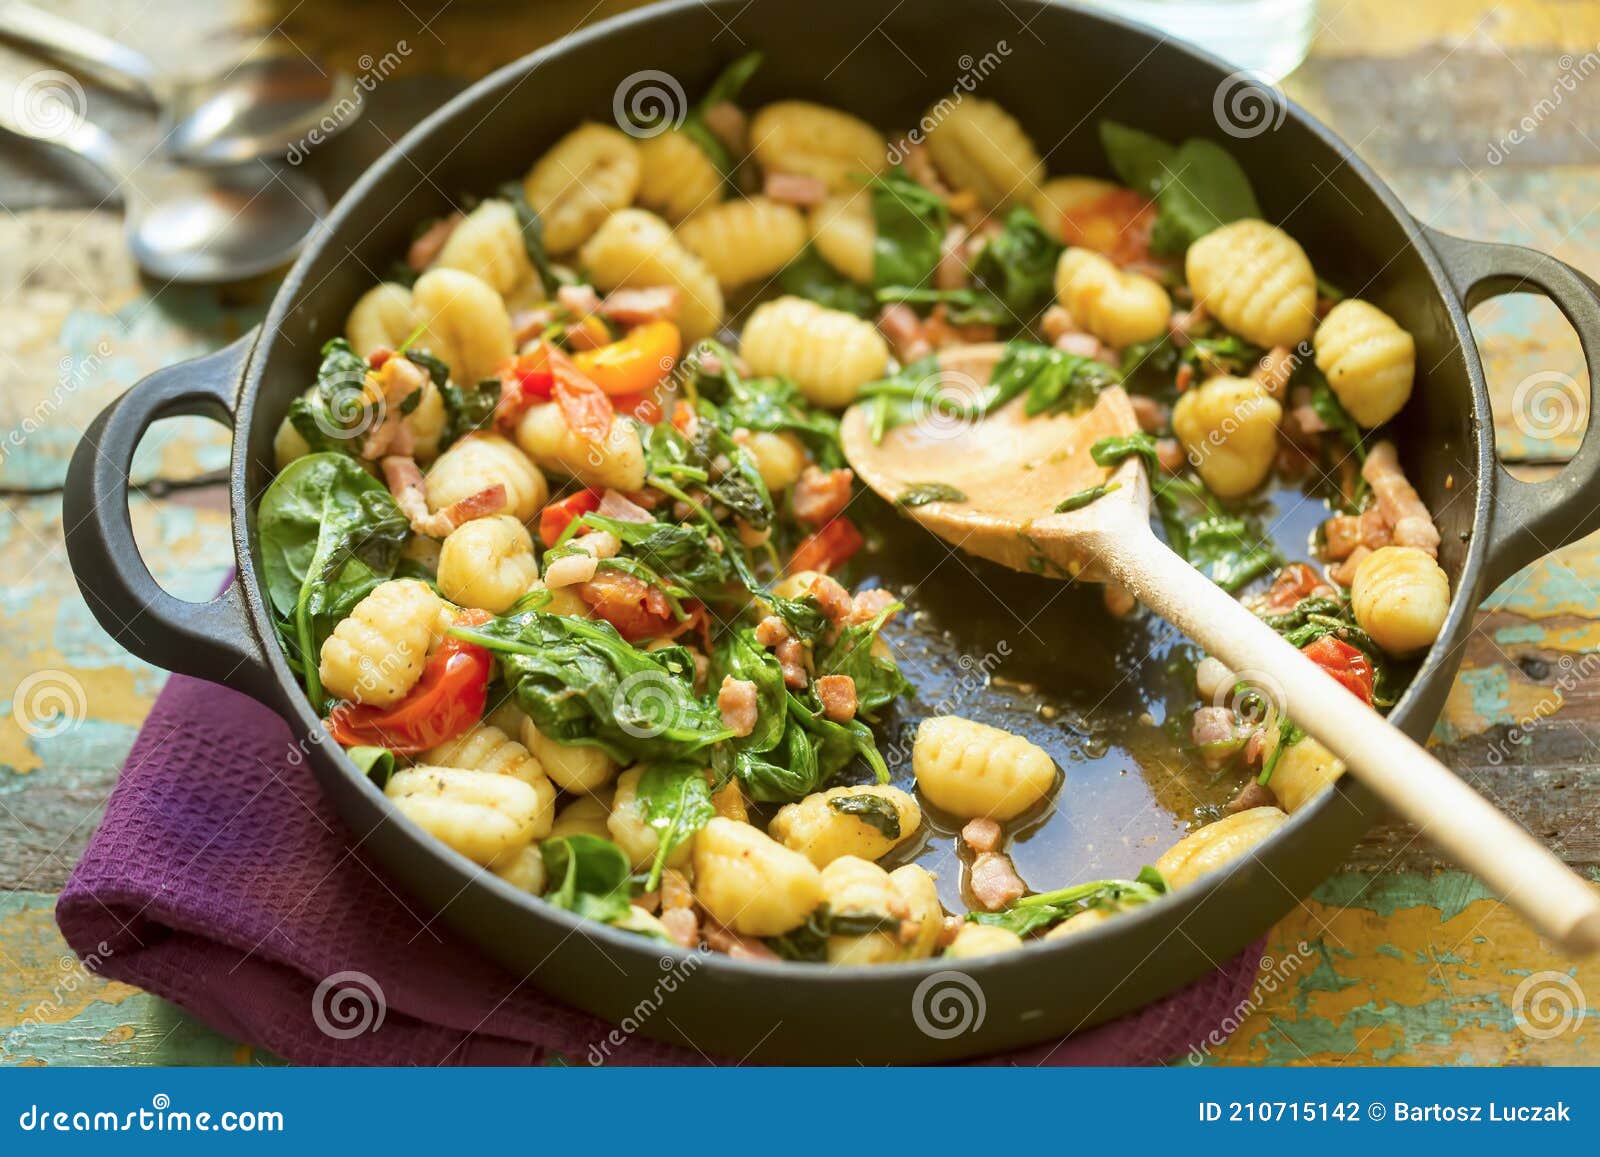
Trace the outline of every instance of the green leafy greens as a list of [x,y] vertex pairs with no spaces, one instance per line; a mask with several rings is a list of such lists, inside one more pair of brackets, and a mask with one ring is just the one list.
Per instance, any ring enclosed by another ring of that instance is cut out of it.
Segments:
[[1162,254],[1180,254],[1196,240],[1223,225],[1239,219],[1261,217],[1261,210],[1247,175],[1227,150],[1204,138],[1192,138],[1175,147],[1154,136],[1111,121],[1100,122],[1101,141],[1111,167],[1124,184],[1155,200],[1158,212],[1152,235],[1152,250]]
[[1118,910],[1151,902],[1168,892],[1168,885],[1156,867],[1144,866],[1133,880],[1110,879],[1091,882],[1025,897],[1009,907],[998,912],[973,912],[968,914],[969,921],[1008,929],[1022,936],[1050,927],[1082,912],[1098,908]]

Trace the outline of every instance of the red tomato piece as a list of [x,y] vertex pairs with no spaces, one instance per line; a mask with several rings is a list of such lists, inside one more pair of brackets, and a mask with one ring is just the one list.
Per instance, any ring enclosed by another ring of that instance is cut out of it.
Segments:
[[864,545],[864,539],[849,518],[840,515],[803,539],[796,548],[788,566],[789,573],[811,570],[828,573],[840,566],[855,554]]
[[1324,669],[1334,680],[1370,706],[1373,701],[1375,674],[1367,656],[1357,648],[1330,635],[1325,635],[1302,648],[1303,653]]
[[540,513],[539,536],[544,547],[554,546],[571,522],[599,508],[603,494],[594,490],[586,489],[546,505]]

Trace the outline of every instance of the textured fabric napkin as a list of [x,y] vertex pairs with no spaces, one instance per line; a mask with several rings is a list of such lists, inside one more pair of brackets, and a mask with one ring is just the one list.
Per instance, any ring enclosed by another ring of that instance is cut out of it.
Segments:
[[[303,763],[292,762],[289,727],[266,707],[224,687],[175,675],[162,691],[129,756],[100,826],[61,896],[56,916],[68,943],[96,971],[171,999],[222,1032],[303,1064],[538,1064],[563,1056],[580,1064],[612,1027],[517,980],[423,912],[357,852]],[[1156,1064],[1189,1052],[1248,998],[1255,978],[1260,944],[1201,981],[1116,1022],[979,1063],[1077,1065]],[[604,1054],[611,1064],[703,1064],[702,1055],[635,1035]]]

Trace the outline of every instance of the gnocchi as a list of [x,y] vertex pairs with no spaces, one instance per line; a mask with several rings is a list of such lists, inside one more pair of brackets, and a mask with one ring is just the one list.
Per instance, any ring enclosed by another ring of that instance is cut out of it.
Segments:
[[700,210],[715,205],[720,201],[724,182],[722,174],[700,146],[682,131],[673,129],[640,142],[638,147],[641,169],[637,198],[639,204],[674,224],[681,223]]
[[902,957],[900,931],[910,907],[888,873],[874,863],[849,855],[834,859],[821,869],[822,895],[832,917],[880,922],[882,926],[874,931],[829,936],[827,947],[827,960],[836,964],[871,964],[888,962]]
[[1314,334],[1316,364],[1347,411],[1365,429],[1381,425],[1399,412],[1411,395],[1415,371],[1415,340],[1382,310],[1358,299],[1349,299],[1336,304],[1321,321]]
[[888,346],[872,325],[850,314],[825,308],[804,299],[785,296],[756,308],[748,320],[741,339],[740,352],[754,373],[790,377],[810,402],[830,408],[842,408],[854,401],[862,385],[883,376],[889,366]]
[[381,348],[395,349],[400,347],[418,326],[411,288],[397,283],[385,282],[368,291],[357,302],[346,321],[345,336],[357,353],[364,357]]
[[1066,248],[1058,262],[1055,277],[1057,298],[1079,325],[1106,344],[1118,348],[1157,339],[1166,332],[1172,309],[1170,298],[1161,285],[1152,278],[1119,270],[1110,260],[1085,248]]
[[871,199],[860,190],[853,193],[831,196],[814,208],[807,219],[812,247],[827,263],[852,281],[865,285],[873,283],[875,269],[876,227]]
[[478,432],[461,439],[439,456],[425,478],[426,496],[430,511],[442,511],[497,484],[505,487],[504,511],[518,521],[525,522],[532,518],[546,502],[549,492],[548,485],[539,469],[517,446],[498,434]]
[[557,786],[568,792],[594,794],[617,778],[619,769],[617,763],[599,747],[587,745],[565,745],[545,736],[531,719],[524,718],[520,739],[539,761],[546,773]]
[[724,300],[715,275],[698,256],[687,250],[661,218],[640,209],[624,209],[609,216],[584,244],[579,257],[600,289],[667,287],[676,289],[682,297],[678,323],[685,341],[693,342],[713,335],[724,317]]
[[808,102],[784,101],[765,106],[750,121],[750,142],[755,159],[764,171],[792,173],[819,179],[834,193],[856,189],[861,176],[880,173],[887,168],[888,149],[886,141],[871,125],[847,113]]
[[531,537],[522,522],[509,514],[469,521],[453,531],[443,543],[437,570],[439,590],[454,603],[499,614],[507,610],[530,589],[538,574]]
[[1184,393],[1171,413],[1173,429],[1207,487],[1222,498],[1237,497],[1256,489],[1270,474],[1278,448],[1278,427],[1283,415],[1283,406],[1252,379],[1218,377]]
[[512,206],[503,200],[490,199],[482,202],[457,225],[443,245],[432,267],[458,270],[476,277],[506,299],[537,277],[528,256],[521,225]]
[[1017,120],[993,101],[967,98],[941,118],[931,109],[927,117],[934,123],[926,138],[927,150],[947,182],[958,188],[972,190],[984,207],[994,211],[1036,199],[1045,169],[1036,148]]
[[515,351],[511,322],[502,298],[493,288],[474,275],[453,269],[435,268],[419,277],[412,290],[412,303],[418,328],[414,345],[432,353],[448,364],[453,382],[474,383],[494,376],[500,367]]
[[545,243],[553,254],[572,252],[588,240],[615,211],[627,208],[639,189],[642,168],[639,150],[632,138],[612,127],[591,123],[580,126],[553,145],[530,170],[524,181],[524,194],[543,222]]
[[491,868],[511,867],[534,837],[542,808],[535,790],[517,777],[489,772],[425,765],[419,765],[394,772],[384,790],[401,813],[441,842],[475,863]]
[[1175,889],[1192,883],[1204,875],[1246,855],[1286,821],[1287,815],[1278,807],[1264,806],[1235,813],[1200,828],[1186,837],[1159,858],[1155,866],[1170,888]]
[[549,834],[549,838],[561,838],[573,835],[587,835],[609,840],[610,834],[608,823],[610,808],[610,796],[608,792],[601,795],[579,794],[558,811]]
[[[637,793],[639,782],[647,768],[641,765],[621,772],[617,778],[611,811],[605,822],[609,836],[628,857],[636,871],[644,870],[652,864],[660,848],[659,834],[650,824],[648,814]],[[670,867],[680,867],[688,862],[692,849],[690,843],[686,842],[673,850],[665,862]]]
[[1427,648],[1438,638],[1449,611],[1450,596],[1449,579],[1432,555],[1419,548],[1406,546],[1383,546],[1365,557],[1356,568],[1351,589],[1351,602],[1357,622],[1379,646],[1392,655],[1407,655]]
[[539,763],[525,747],[495,725],[477,724],[462,734],[435,747],[420,757],[427,764],[510,776],[528,785],[534,792],[537,803],[532,832],[534,838],[541,838],[549,833],[554,817],[556,791]]
[[840,787],[813,794],[780,809],[769,824],[768,833],[787,847],[800,852],[821,868],[844,856],[877,861],[915,833],[921,822],[921,811],[915,800],[903,790],[890,786]]
[[400,701],[420,677],[426,657],[442,629],[440,617],[449,615],[447,605],[424,583],[408,579],[383,582],[364,597],[323,643],[319,658],[319,679],[330,694],[357,704],[384,707]]
[[1269,785],[1281,808],[1291,815],[1316,798],[1344,772],[1344,766],[1328,749],[1315,739],[1307,736],[1287,746],[1278,759],[1271,776]]
[[1007,731],[957,716],[937,716],[924,719],[918,728],[913,747],[913,768],[919,790],[932,804],[960,818],[985,817],[1002,821],[1013,819],[1043,801],[1055,785],[1057,770],[1049,756],[1038,746]]
[[638,429],[631,420],[614,417],[603,442],[590,442],[571,429],[560,407],[552,402],[529,407],[516,426],[517,445],[542,468],[573,478],[589,487],[633,491],[644,486],[645,467],[643,446]]
[[776,936],[801,925],[823,899],[822,873],[809,859],[777,843],[754,826],[718,816],[708,821],[695,838],[692,856],[696,897],[708,913],[721,924],[745,936]]
[[1014,951],[1023,948],[1023,941],[1016,932],[1001,927],[969,922],[962,925],[954,940],[945,951],[944,956],[949,959],[971,959]]
[[807,239],[805,219],[797,209],[762,196],[725,202],[707,208],[676,228],[677,238],[709,268],[723,291],[729,291],[756,281],[771,278],[799,254]]
[[1231,331],[1264,348],[1278,346],[1293,347],[1313,336],[1317,293],[1315,274],[1303,249],[1286,232],[1261,220],[1245,219],[1222,226],[1189,245],[1185,260],[1186,277],[1197,301]]

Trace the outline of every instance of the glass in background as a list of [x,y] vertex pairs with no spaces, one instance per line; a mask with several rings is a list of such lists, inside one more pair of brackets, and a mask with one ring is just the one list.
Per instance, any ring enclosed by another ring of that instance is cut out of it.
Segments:
[[1262,75],[1266,80],[1277,81],[1300,64],[1307,54],[1315,29],[1315,0],[1093,0],[1103,9],[1148,25],[1173,38],[1191,42],[1245,70]]

